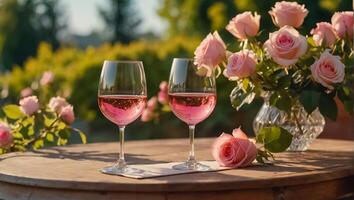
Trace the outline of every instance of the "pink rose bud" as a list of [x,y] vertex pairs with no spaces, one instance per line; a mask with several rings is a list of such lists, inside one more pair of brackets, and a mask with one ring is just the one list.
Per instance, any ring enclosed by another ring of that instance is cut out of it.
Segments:
[[353,22],[354,12],[352,11],[347,11],[343,12],[337,12],[332,16],[331,21],[332,25],[336,31],[337,35],[342,39],[348,36],[348,39],[353,40],[353,32],[354,26]]
[[20,93],[22,98],[30,96],[33,94],[33,90],[31,88],[27,87],[27,88],[22,89]]
[[308,14],[308,10],[303,6],[305,5],[300,5],[296,2],[289,2],[283,1],[281,2],[277,2],[270,12],[269,13],[271,16],[274,24],[280,27],[282,27],[288,25],[296,28],[300,27],[303,23],[304,19],[307,15]]
[[324,43],[325,46],[328,47],[332,46],[336,41],[337,39],[336,33],[332,25],[326,22],[321,22],[316,24],[316,28],[311,30],[311,33],[313,36],[314,43],[318,46],[320,46]]
[[49,102],[48,106],[51,110],[57,112],[55,113],[59,114],[62,108],[68,105],[69,105],[67,101],[63,98],[58,96],[56,97],[52,97]]
[[315,63],[310,66],[312,76],[314,80],[330,90],[332,90],[335,88],[331,85],[335,83],[339,83],[343,82],[345,74],[345,65],[340,61],[340,57],[339,56],[335,56],[329,53],[329,50],[327,50],[322,53],[320,57]]
[[11,147],[11,146],[13,142],[13,138],[11,132],[11,131],[8,125],[2,122],[0,122],[0,148],[2,148],[6,149],[10,147]]
[[47,72],[44,72],[40,80],[40,85],[47,85],[53,82],[54,80],[55,75],[50,71],[45,71]]
[[245,40],[249,37],[251,37],[256,36],[259,30],[260,24],[260,20],[261,16],[256,13],[255,12],[254,17],[251,12],[243,12],[243,13],[236,15],[229,23],[226,27],[227,30],[233,35],[241,40]]
[[167,81],[162,81],[159,86],[160,90],[163,91],[168,91],[168,85]]
[[233,168],[249,166],[253,161],[256,157],[257,153],[257,149],[254,143],[249,140],[247,136],[243,133],[241,129],[236,129],[232,132],[234,136],[224,133],[219,136],[214,143],[212,149],[212,154],[214,158],[220,166],[225,167],[231,167]]
[[254,52],[249,50],[242,50],[242,51],[235,53],[234,53],[228,58],[228,62],[227,67],[223,72],[224,76],[230,79],[244,78],[247,77],[251,75],[255,72],[256,68],[257,60],[256,56]]
[[206,68],[207,70],[206,76],[211,76],[213,71],[213,68],[217,66],[222,63],[222,62],[226,57],[226,46],[223,41],[219,35],[217,31],[216,31],[212,34],[210,33],[201,43],[197,48],[194,53],[195,57],[194,58],[194,64],[198,66],[198,68]]
[[158,101],[156,96],[155,96],[151,98],[150,98],[147,103],[147,107],[148,109],[153,111],[156,107],[157,105],[157,103]]
[[144,109],[141,116],[141,121],[146,122],[147,122],[153,119],[154,118],[154,114],[152,110],[148,109]]
[[267,52],[272,58],[276,63],[284,67],[288,67],[288,66],[296,63],[299,57],[303,56],[307,50],[307,41],[305,37],[299,34],[299,32],[290,26],[284,26],[278,30],[269,34],[269,39],[264,43],[264,47]]
[[75,118],[74,112],[73,110],[73,106],[69,105],[65,106],[61,109],[59,116],[65,123],[70,125],[71,124],[74,122]]
[[158,94],[158,100],[161,104],[165,104],[168,103],[169,98],[168,93],[167,91],[160,91]]
[[20,103],[20,108],[23,113],[27,115],[31,115],[36,112],[38,111],[39,107],[38,99],[37,96],[28,96],[30,97],[26,97],[20,100],[19,105]]

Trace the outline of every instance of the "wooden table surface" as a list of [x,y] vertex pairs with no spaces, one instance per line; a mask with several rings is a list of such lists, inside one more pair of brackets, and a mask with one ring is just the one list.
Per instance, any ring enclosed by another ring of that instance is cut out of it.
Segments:
[[[307,152],[289,152],[276,154],[277,162],[271,166],[253,166],[248,168],[170,176],[139,180],[117,176],[113,176],[101,174],[98,170],[103,167],[109,165],[117,159],[118,143],[100,143],[49,148],[35,152],[15,153],[0,156],[0,199],[33,199],[37,200],[82,199],[88,200],[111,199],[151,199],[164,200],[168,199],[179,200],[199,199],[203,200],[234,199],[302,199],[333,199],[346,195],[354,195],[354,141],[333,140],[317,139]],[[126,142],[127,163],[143,164],[173,161],[182,161],[186,158],[188,151],[188,139],[170,139]],[[198,159],[211,160],[210,147],[213,139],[196,139],[196,154]]]

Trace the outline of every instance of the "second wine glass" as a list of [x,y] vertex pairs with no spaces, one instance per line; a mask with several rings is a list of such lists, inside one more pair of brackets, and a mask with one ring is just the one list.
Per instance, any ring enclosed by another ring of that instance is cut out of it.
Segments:
[[213,111],[217,101],[216,94],[216,86],[214,73],[209,76],[202,74],[193,63],[193,59],[179,58],[174,58],[171,69],[168,90],[169,88],[169,103],[172,110],[175,115],[189,126],[190,150],[188,160],[181,164],[173,166],[174,169],[181,170],[186,170],[207,171],[211,168],[196,161],[194,150],[194,138],[195,126],[200,122],[206,119]]
[[142,61],[105,61],[102,68],[98,92],[98,99],[99,107],[104,116],[119,127],[120,145],[120,152],[118,161],[112,166],[106,167],[101,170],[102,173],[117,175],[125,174],[132,175],[138,175],[143,173],[143,170],[132,168],[126,165],[124,154],[124,131],[126,126],[138,118],[141,114],[146,104],[147,92],[145,75]]

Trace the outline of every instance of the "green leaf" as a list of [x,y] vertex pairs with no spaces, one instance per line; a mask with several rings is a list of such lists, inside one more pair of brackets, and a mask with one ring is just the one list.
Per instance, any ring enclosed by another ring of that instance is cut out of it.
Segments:
[[318,107],[321,95],[321,93],[316,91],[307,90],[303,90],[305,91],[302,91],[299,97],[299,100],[300,102],[304,107],[307,113],[310,114]]
[[345,101],[343,102],[345,110],[352,115],[353,115],[354,106],[354,102],[352,101]]
[[35,141],[33,145],[33,149],[39,149],[43,147],[44,146],[44,142],[43,139],[39,139]]
[[270,126],[272,127],[265,127],[260,130],[257,135],[256,141],[264,144],[264,148],[269,151],[275,153],[285,151],[290,145],[292,141],[292,137],[293,137],[288,131],[280,127],[274,126]]
[[269,102],[270,100],[270,105],[277,107],[279,109],[289,113],[291,110],[292,105],[291,102],[292,102],[290,96],[284,93],[276,92],[274,92],[270,97]]
[[83,144],[86,144],[87,143],[87,139],[86,136],[82,131],[78,130],[79,135]]
[[70,131],[69,131],[66,129],[62,129],[58,132],[58,136],[62,139],[68,139],[70,136]]
[[11,119],[18,119],[24,116],[24,113],[21,111],[19,106],[17,105],[9,104],[11,105],[7,105],[2,108],[6,116]]
[[338,111],[337,106],[332,96],[322,94],[320,98],[319,105],[319,109],[322,115],[323,115],[334,121],[336,120]]
[[54,135],[51,133],[47,133],[46,136],[46,140],[49,142],[53,142],[54,140]]
[[67,139],[59,138],[58,137],[57,144],[58,146],[62,146],[67,144],[68,140]]
[[232,106],[238,110],[245,104],[250,104],[253,100],[255,96],[255,93],[253,92],[245,93],[240,86],[236,86],[232,91],[230,95],[230,99]]

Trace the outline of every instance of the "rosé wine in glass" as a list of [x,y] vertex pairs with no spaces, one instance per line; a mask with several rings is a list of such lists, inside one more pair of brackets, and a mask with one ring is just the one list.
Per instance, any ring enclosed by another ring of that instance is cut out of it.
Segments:
[[103,65],[99,82],[98,91],[98,104],[101,111],[106,118],[117,125],[119,128],[120,151],[118,160],[113,165],[105,167],[99,171],[105,174],[118,175],[128,175],[135,176],[143,174],[144,170],[131,167],[126,164],[124,148],[125,134],[125,127],[134,121],[141,115],[146,104],[147,97],[147,89],[144,69],[142,61],[114,61],[106,60]]
[[189,133],[190,153],[186,162],[172,166],[172,169],[181,170],[207,171],[211,170],[210,166],[198,162],[195,157],[194,146],[194,142],[195,126],[199,123],[207,118],[213,111],[215,107],[217,99],[216,96],[216,84],[214,70],[211,74],[199,73],[201,72],[198,66],[194,65],[194,60],[186,58],[175,58],[173,61],[170,74],[168,89],[169,99],[169,104],[174,114],[189,126]]
[[207,118],[213,111],[216,104],[216,93],[175,93],[173,94],[169,94],[170,104],[172,110],[177,117],[189,125],[195,125]]
[[142,112],[145,107],[147,96],[131,95],[102,95],[98,97],[99,107],[104,116],[114,123],[120,126],[125,126],[129,124],[135,120],[140,116]]

